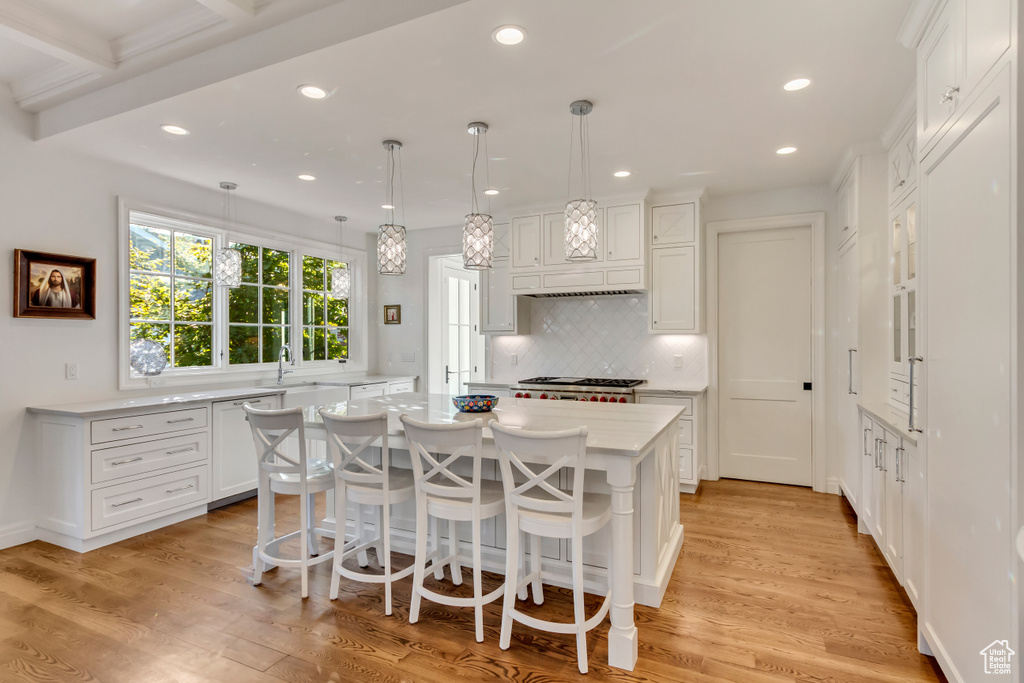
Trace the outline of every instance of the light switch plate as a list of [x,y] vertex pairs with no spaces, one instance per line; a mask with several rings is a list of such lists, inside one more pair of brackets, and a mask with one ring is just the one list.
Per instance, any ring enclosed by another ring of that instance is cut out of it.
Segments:
[[683,365],[683,357],[681,354],[673,355],[673,367],[677,368],[681,368]]
[[517,365],[518,361],[518,354],[513,352],[510,356],[510,361],[511,365]]
[[67,362],[65,367],[67,380],[77,380],[79,377],[79,367],[77,363]]

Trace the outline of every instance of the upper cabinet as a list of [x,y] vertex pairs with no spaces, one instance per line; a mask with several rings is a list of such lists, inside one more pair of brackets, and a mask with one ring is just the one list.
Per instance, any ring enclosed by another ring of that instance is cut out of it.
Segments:
[[936,15],[918,49],[918,141],[923,157],[938,140],[938,134],[951,122],[953,115],[967,103],[979,84],[983,82],[1011,45],[1011,18],[1012,0],[947,0]]
[[889,196],[891,206],[902,199],[917,186],[917,134],[911,121],[889,151],[888,160]]
[[700,217],[700,195],[693,200],[655,206],[651,210],[650,265],[651,269],[649,333],[701,333],[703,329],[703,286]]
[[839,227],[838,247],[841,249],[851,237],[857,233],[860,213],[860,157],[854,158],[854,160],[837,190],[837,207]]
[[550,211],[512,217],[510,239],[511,254],[510,291],[513,295],[540,295],[582,292],[599,292],[644,289],[647,276],[647,265],[645,256],[643,215],[646,207],[644,200],[600,202],[597,211],[597,258],[591,261],[579,262],[568,261],[565,256],[565,216],[561,207]]

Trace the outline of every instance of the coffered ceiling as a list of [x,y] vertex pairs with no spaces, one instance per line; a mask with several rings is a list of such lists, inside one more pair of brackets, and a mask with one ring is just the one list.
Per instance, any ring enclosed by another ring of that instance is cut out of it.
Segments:
[[[914,54],[895,39],[912,0],[121,0],[0,0],[0,74],[18,105],[36,116],[38,144],[77,151],[215,189],[222,179],[239,183],[238,195],[317,217],[347,214],[354,229],[372,230],[383,217],[384,138],[402,140],[402,204],[409,229],[458,225],[469,208],[472,139],[465,124],[477,120],[489,123],[490,184],[502,192],[489,201],[497,217],[516,207],[557,204],[566,198],[571,101],[586,97],[596,105],[589,118],[595,196],[704,187],[716,196],[829,182],[846,147],[878,136],[914,80]],[[493,29],[508,22],[524,27],[527,40],[513,48],[492,41]],[[326,89],[330,96],[317,102],[298,95],[297,86],[309,83]],[[813,80],[808,89],[788,94],[782,84],[801,75]],[[185,126],[192,134],[176,138],[159,130],[166,122]],[[798,147],[790,156],[774,153],[783,146]],[[632,171],[628,178],[612,177],[616,170]]]

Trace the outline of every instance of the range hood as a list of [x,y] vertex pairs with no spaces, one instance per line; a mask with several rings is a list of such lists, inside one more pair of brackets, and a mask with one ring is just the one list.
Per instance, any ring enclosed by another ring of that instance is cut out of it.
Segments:
[[609,296],[632,295],[643,294],[644,290],[630,289],[625,289],[621,290],[589,291],[561,292],[522,294],[520,295],[532,298],[563,298],[580,297],[603,296]]

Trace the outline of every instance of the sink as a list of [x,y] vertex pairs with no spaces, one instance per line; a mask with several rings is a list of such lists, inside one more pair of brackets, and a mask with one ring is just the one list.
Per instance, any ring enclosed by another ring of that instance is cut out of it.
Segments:
[[289,385],[280,385],[286,390],[282,398],[282,408],[288,408],[315,404],[320,405],[339,402],[346,402],[349,398],[349,388],[345,386],[320,385],[314,382]]

